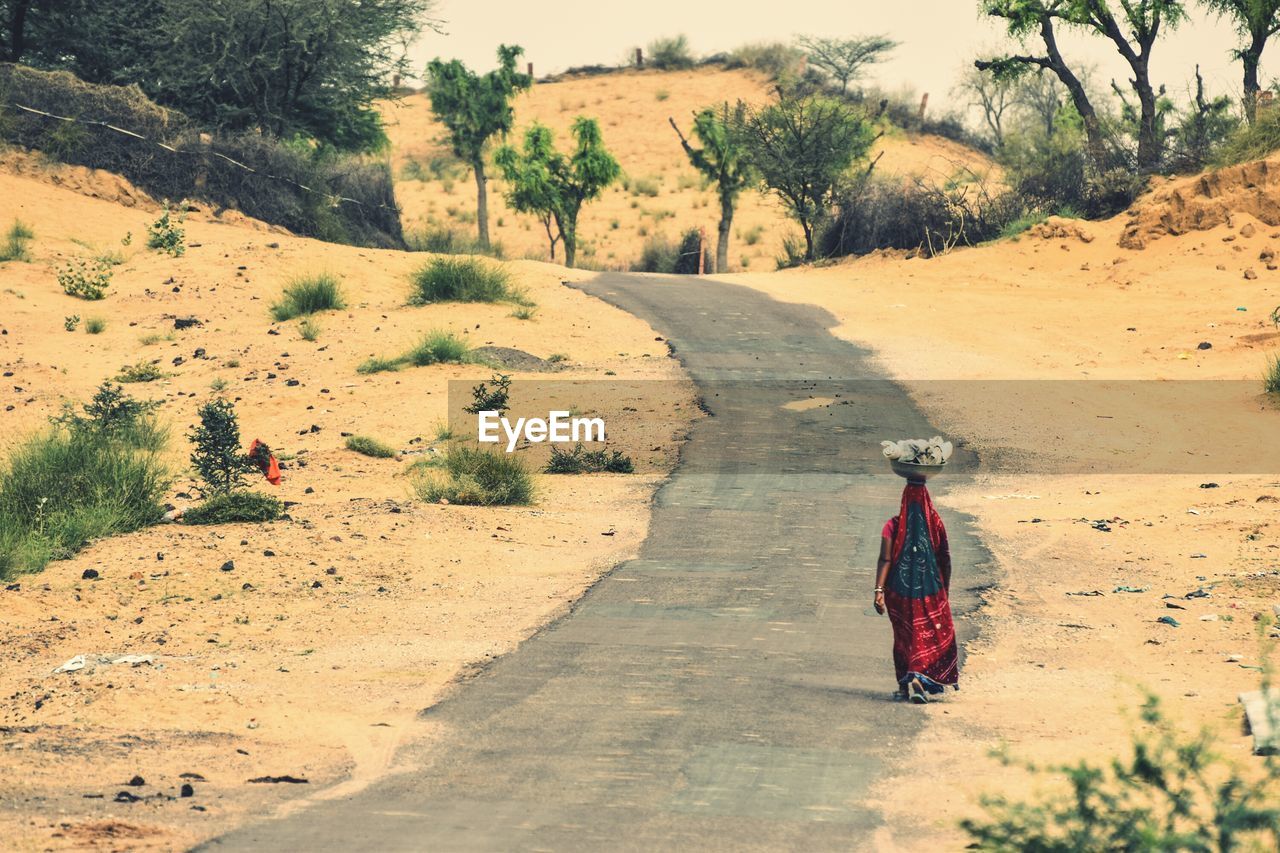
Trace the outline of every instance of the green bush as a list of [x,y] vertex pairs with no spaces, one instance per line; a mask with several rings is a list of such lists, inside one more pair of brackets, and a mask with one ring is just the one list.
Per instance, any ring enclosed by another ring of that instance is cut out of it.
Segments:
[[488,248],[483,247],[472,233],[459,231],[447,228],[429,227],[408,233],[405,238],[407,247],[411,251],[451,255],[487,255],[501,260],[505,255],[505,251],[501,243],[493,240]]
[[640,258],[631,268],[634,272],[670,273],[674,271],[678,257],[679,247],[664,234],[658,233],[649,236],[643,245]]
[[445,330],[436,330],[428,333],[406,353],[397,357],[376,357],[368,359],[356,368],[359,374],[368,374],[398,370],[406,366],[425,366],[441,363],[468,363],[474,360],[470,346],[462,339]]
[[660,194],[661,188],[660,179],[653,177],[641,177],[630,181],[630,190],[632,194],[637,196],[656,197]]
[[553,445],[550,457],[544,468],[544,472],[552,474],[611,473],[634,473],[634,467],[631,459],[618,451],[607,452],[603,450],[587,451],[581,443],[577,443],[571,451],[565,451]]
[[75,435],[87,433],[99,434],[139,449],[157,452],[167,444],[168,432],[157,424],[153,414],[159,403],[139,401],[125,394],[121,386],[104,381],[99,387],[90,401],[82,406],[82,413],[77,413],[71,404],[65,405],[61,414],[54,419],[54,423]]
[[384,443],[370,437],[353,435],[347,437],[345,443],[346,448],[362,455],[375,458],[392,458],[396,456],[395,449]]
[[675,36],[658,38],[650,42],[647,48],[647,61],[650,66],[662,70],[676,70],[692,68],[695,63],[689,45],[687,37],[682,34]]
[[1258,109],[1255,124],[1243,124],[1227,140],[1218,151],[1215,158],[1216,165],[1223,166],[1263,159],[1280,148],[1280,109]]
[[503,505],[527,505],[533,501],[534,491],[531,475],[522,461],[513,454],[486,451],[455,445],[446,455],[443,471],[426,470],[419,473],[413,486],[421,500],[434,503],[444,501],[455,504],[488,506]]
[[186,524],[205,525],[236,523],[265,522],[277,519],[283,514],[284,508],[282,502],[275,497],[257,492],[245,490],[238,490],[215,495],[201,504],[186,511],[182,519]]
[[66,294],[90,301],[96,301],[105,298],[112,276],[111,266],[96,260],[92,266],[85,259],[72,259],[57,275],[57,280]]
[[165,377],[165,374],[155,362],[140,361],[132,365],[124,366],[114,380],[119,383],[142,383],[154,381]]
[[31,228],[16,218],[5,235],[4,241],[0,248],[0,262],[15,261],[30,261],[30,255],[27,244],[34,238],[34,233]]
[[319,324],[309,317],[299,323],[299,333],[301,338],[309,342],[313,342],[317,340],[322,330]]
[[1270,356],[1264,375],[1264,389],[1265,393],[1270,394],[1280,395],[1280,354]]
[[1194,736],[1181,735],[1161,711],[1154,696],[1143,705],[1143,721],[1150,731],[1134,734],[1132,756],[1100,766],[1084,762],[1041,769],[1027,764],[1027,770],[1061,776],[1061,794],[1030,802],[1014,802],[1002,797],[984,797],[985,818],[964,820],[961,825],[972,841],[971,848],[1000,851],[1214,851],[1280,849],[1280,788],[1276,765],[1268,763],[1266,776],[1257,780],[1243,774],[1212,749],[1211,737],[1204,732]]
[[158,454],[166,436],[151,420],[148,407],[119,394],[106,408],[89,404],[79,416],[68,409],[53,427],[18,444],[0,467],[0,578],[41,570],[50,560],[69,558],[93,539],[135,530],[160,520],[165,510],[160,503],[170,478]]
[[467,362],[470,357],[470,346],[464,341],[451,333],[441,330],[436,330],[429,333],[402,357],[406,362],[415,366],[426,366],[439,363],[454,363],[459,364]]
[[191,430],[187,438],[194,446],[190,460],[202,482],[202,490],[209,495],[217,496],[231,493],[244,486],[244,475],[256,469],[255,461],[241,451],[238,419],[232,403],[226,400],[218,399],[204,405],[199,410],[200,423]]
[[331,274],[324,273],[316,275],[296,277],[284,289],[282,299],[270,307],[272,317],[277,322],[283,322],[299,316],[308,315],[327,310],[338,310],[346,307],[338,278]]
[[512,287],[510,274],[505,267],[475,258],[438,258],[427,263],[413,274],[410,305],[422,305],[440,302],[489,302],[510,301],[519,304],[530,304],[522,293]]
[[84,326],[86,333],[93,335],[101,334],[105,329],[107,324],[104,319],[96,317],[92,317],[85,320]]
[[[89,117],[141,134],[143,141],[100,126],[53,122],[37,115],[8,110],[0,123],[0,141],[42,151],[67,163],[118,173],[155,198],[198,199],[218,207],[228,207],[299,234],[385,248],[402,248],[403,240],[390,165],[384,159],[342,155],[330,147],[274,139],[256,130],[237,133],[209,133],[180,113],[155,105],[134,86],[93,85],[64,72],[44,72],[22,65],[0,64],[0,89],[8,99],[59,115]],[[149,139],[175,148],[177,153],[160,150]]]
[[749,68],[757,70],[776,80],[782,78],[795,76],[805,57],[804,52],[786,42],[745,44],[730,52],[723,62],[727,68]]
[[148,226],[148,248],[162,251],[174,257],[179,257],[185,253],[185,232],[181,225],[181,220],[179,216],[175,216],[170,208],[166,207],[162,215],[154,222]]

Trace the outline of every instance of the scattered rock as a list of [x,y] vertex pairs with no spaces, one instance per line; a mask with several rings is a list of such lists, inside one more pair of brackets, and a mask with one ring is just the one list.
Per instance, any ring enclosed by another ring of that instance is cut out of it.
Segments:
[[140,787],[145,786],[146,783],[144,778],[139,775],[134,775],[127,784],[131,787]]
[[229,560],[221,564],[220,571],[225,572],[229,572],[235,570],[235,565],[233,560]]
[[1213,348],[1212,342],[1202,341],[1197,346],[1197,350],[1208,350]]
[[192,785],[188,783],[184,783],[181,787],[179,796],[182,798],[188,798],[194,796],[194,789]]
[[253,778],[246,781],[252,784],[277,784],[281,783],[292,784],[309,784],[308,779],[296,777],[289,775],[281,775],[279,776],[264,776]]
[[139,802],[142,798],[127,791],[119,791],[113,800],[118,803],[134,803]]
[[1245,268],[1243,275],[1244,279],[1249,280],[1255,280],[1258,278],[1258,274],[1256,272],[1253,268]]
[[84,570],[82,574],[82,579],[87,580],[92,580],[100,578],[99,572],[95,569],[90,568]]
[[196,318],[192,317],[188,317],[186,318],[174,318],[174,326],[175,330],[181,330],[202,325],[202,322]]
[[1251,223],[1247,223],[1239,229],[1240,236],[1247,238],[1253,237],[1256,233],[1256,227]]

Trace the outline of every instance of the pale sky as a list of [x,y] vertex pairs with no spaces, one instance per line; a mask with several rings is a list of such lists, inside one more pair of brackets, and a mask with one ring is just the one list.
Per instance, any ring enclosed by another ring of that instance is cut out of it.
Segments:
[[[420,70],[431,57],[459,58],[478,71],[493,67],[498,43],[523,45],[539,76],[581,64],[619,64],[631,48],[661,36],[685,33],[697,55],[721,52],[749,42],[788,40],[801,32],[830,36],[883,33],[901,42],[892,59],[872,68],[867,80],[891,91],[904,87],[931,94],[931,107],[945,108],[956,76],[979,52],[1002,43],[998,22],[979,17],[975,0],[794,0],[788,3],[777,0],[648,0],[621,2],[581,0],[440,0],[438,13],[445,21],[446,35],[426,34],[412,52],[414,68]],[[1209,93],[1239,95],[1241,71],[1227,54],[1237,41],[1230,27],[1196,10],[1190,20],[1154,48],[1153,75],[1180,103],[1185,101],[1196,63],[1200,63]],[[1096,81],[1104,86],[1113,77],[1124,86],[1126,66],[1104,38],[1063,35],[1062,41],[1067,60],[1096,67]],[[1270,81],[1269,68],[1280,70],[1280,44],[1272,44],[1264,55],[1262,78],[1264,86]]]

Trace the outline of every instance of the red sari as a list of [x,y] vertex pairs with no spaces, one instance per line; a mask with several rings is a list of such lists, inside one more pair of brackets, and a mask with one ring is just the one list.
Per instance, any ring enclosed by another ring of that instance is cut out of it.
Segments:
[[898,684],[905,685],[916,678],[929,693],[940,693],[949,685],[958,690],[958,652],[949,602],[951,566],[945,526],[934,508],[924,482],[909,482],[903,492],[900,514],[886,522],[882,535],[891,541],[890,567],[884,591],[885,603],[894,634],[893,653]]

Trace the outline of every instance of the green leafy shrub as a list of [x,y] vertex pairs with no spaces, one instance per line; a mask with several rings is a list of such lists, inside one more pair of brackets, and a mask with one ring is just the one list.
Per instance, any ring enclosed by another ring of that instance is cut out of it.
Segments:
[[316,275],[303,276],[293,279],[284,289],[282,299],[270,307],[272,316],[276,322],[283,322],[299,316],[308,315],[328,310],[339,310],[346,307],[338,278],[331,274],[324,273]]
[[523,462],[513,454],[486,451],[455,445],[447,454],[442,471],[424,471],[419,473],[414,485],[420,499],[434,503],[444,501],[455,504],[488,506],[503,505],[526,505],[532,502],[534,495],[532,477]]
[[179,257],[185,253],[185,232],[181,225],[181,218],[173,213],[171,209],[167,206],[159,218],[148,226],[148,234],[147,247],[164,252],[174,257]]
[[396,456],[395,449],[384,443],[370,437],[353,435],[347,437],[345,443],[346,448],[362,455],[375,458],[392,458]]
[[205,525],[236,523],[266,522],[277,519],[283,514],[284,508],[282,502],[273,496],[253,491],[241,490],[215,495],[200,505],[187,510],[181,518],[186,524]]
[[528,302],[521,292],[512,287],[510,274],[505,267],[474,258],[440,258],[428,262],[413,275],[410,305],[422,305],[440,302],[490,302],[509,301],[523,304]]
[[679,70],[692,68],[695,63],[690,48],[687,37],[682,34],[674,36],[658,38],[650,42],[646,51],[648,64],[652,67],[662,70]]
[[69,315],[64,317],[64,330],[68,332],[74,332],[78,327],[81,321],[80,315]]
[[544,468],[544,472],[553,474],[610,473],[634,473],[634,467],[631,458],[616,450],[609,452],[603,450],[587,451],[581,443],[577,443],[571,451],[564,451],[553,444],[550,457]]
[[19,219],[15,219],[13,223],[5,235],[3,244],[0,244],[0,262],[15,261],[30,261],[30,255],[27,244],[34,238],[34,231]]
[[50,560],[69,558],[93,539],[134,530],[159,521],[165,511],[160,501],[169,483],[169,475],[158,454],[166,436],[150,417],[150,407],[104,386],[79,415],[68,408],[50,429],[21,441],[0,466],[0,578],[41,570]]
[[649,236],[642,247],[640,259],[632,266],[632,271],[655,273],[670,273],[674,271],[680,247],[664,234],[658,233]]
[[132,365],[125,365],[113,381],[121,383],[142,383],[154,381],[165,377],[165,374],[155,362],[140,361]]
[[57,279],[64,292],[72,296],[90,301],[100,300],[104,298],[111,281],[112,274],[110,266],[99,261],[94,261],[92,265],[86,260],[77,258],[70,261],[57,275]]
[[1157,850],[1214,851],[1280,849],[1280,787],[1274,763],[1268,765],[1269,773],[1260,780],[1244,775],[1215,751],[1207,731],[1190,737],[1181,733],[1160,710],[1157,700],[1149,696],[1141,715],[1150,731],[1133,735],[1132,756],[1101,767],[1084,761],[1044,769],[1026,765],[1034,773],[1052,772],[1066,782],[1059,796],[1028,802],[1014,802],[1002,797],[984,797],[985,818],[964,820],[961,825],[977,849],[1004,851],[1153,851]]

